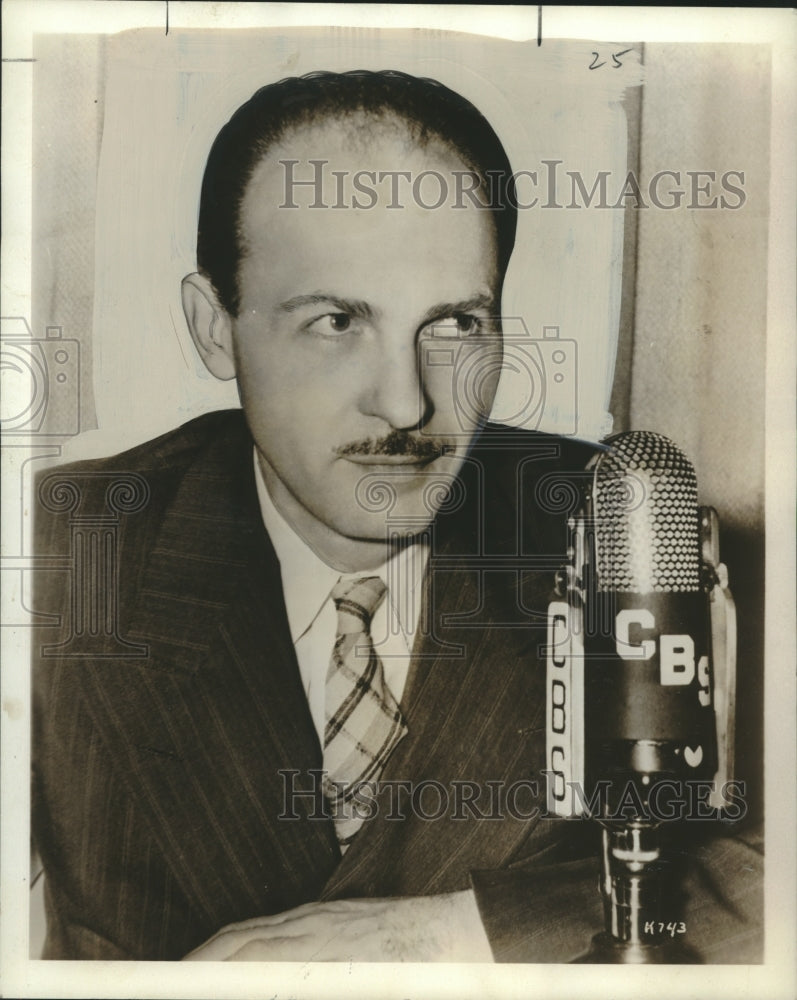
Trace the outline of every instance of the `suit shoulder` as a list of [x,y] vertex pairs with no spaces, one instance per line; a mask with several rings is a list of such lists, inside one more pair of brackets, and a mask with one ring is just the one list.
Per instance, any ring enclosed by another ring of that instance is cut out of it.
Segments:
[[186,468],[213,439],[240,432],[244,422],[242,410],[225,410],[204,414],[174,429],[125,451],[108,457],[82,460],[46,469],[40,475],[40,479],[56,472],[60,476],[72,474],[135,473],[143,474],[174,473]]
[[477,441],[472,453],[478,460],[483,461],[487,471],[494,475],[516,470],[519,464],[543,474],[549,472],[581,472],[594,456],[605,451],[605,445],[569,436],[563,436],[492,423],[487,425]]
[[489,424],[470,453],[463,476],[464,487],[481,513],[479,530],[485,551],[516,553],[522,551],[563,555],[567,547],[567,517],[578,506],[583,485],[589,473],[585,471],[591,459],[604,450],[603,446],[581,440],[494,424]]
[[245,423],[240,409],[210,413],[199,417],[174,430],[119,454],[104,458],[84,460],[45,469],[37,474],[34,481],[33,507],[34,545],[38,552],[56,553],[69,548],[69,519],[77,510],[81,516],[107,516],[109,501],[114,511],[138,515],[133,518],[126,517],[130,540],[138,538],[137,532],[149,530],[155,525],[189,469],[214,443],[225,453],[228,442],[244,440]]

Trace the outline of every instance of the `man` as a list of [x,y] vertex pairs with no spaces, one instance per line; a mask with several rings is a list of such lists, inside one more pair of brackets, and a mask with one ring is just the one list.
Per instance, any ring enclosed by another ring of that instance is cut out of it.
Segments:
[[[501,286],[516,232],[510,166],[493,129],[469,103],[439,84],[393,73],[358,73],[290,79],[259,91],[220,132],[207,163],[199,213],[198,272],[183,280],[183,309],[197,349],[214,377],[237,380],[243,411],[208,415],[123,456],[61,470],[40,482],[39,550],[66,556],[81,551],[69,584],[55,572],[41,588],[40,609],[62,624],[66,637],[42,630],[36,688],[34,831],[47,873],[48,957],[339,960],[570,959],[584,950],[600,910],[596,893],[589,894],[584,927],[558,919],[556,884],[543,881],[536,897],[488,873],[556,872],[565,887],[578,830],[544,817],[544,612],[555,567],[566,558],[565,509],[545,509],[543,486],[551,476],[582,467],[593,450],[571,442],[484,425],[496,390]],[[400,182],[424,177],[455,196],[430,209],[428,195],[401,198]],[[106,576],[89,577],[92,558]],[[104,524],[97,547],[86,539]]]

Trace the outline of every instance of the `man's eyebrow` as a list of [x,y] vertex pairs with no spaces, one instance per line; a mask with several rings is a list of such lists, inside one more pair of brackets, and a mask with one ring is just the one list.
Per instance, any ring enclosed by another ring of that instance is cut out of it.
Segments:
[[488,293],[478,293],[467,299],[453,303],[441,303],[427,310],[420,325],[425,325],[430,322],[459,314],[466,314],[475,310],[484,309],[492,310],[495,304],[494,297]]
[[340,312],[359,318],[369,320],[374,318],[375,311],[366,301],[344,299],[329,293],[319,292],[315,293],[295,296],[281,303],[280,307],[283,311],[292,312],[307,306],[318,305],[324,305],[329,306]]

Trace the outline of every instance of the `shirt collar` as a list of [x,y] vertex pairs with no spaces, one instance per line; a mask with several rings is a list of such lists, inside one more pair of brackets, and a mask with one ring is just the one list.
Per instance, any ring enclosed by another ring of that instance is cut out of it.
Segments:
[[[254,450],[255,479],[262,518],[280,564],[283,592],[292,641],[296,643],[311,627],[329,598],[330,592],[341,577],[362,577],[364,573],[344,574],[326,564],[294,530],[275,507],[262,476],[256,450]],[[381,577],[387,587],[386,602],[397,616],[398,623],[410,643],[417,628],[419,603],[429,547],[423,543],[407,546],[368,574]]]

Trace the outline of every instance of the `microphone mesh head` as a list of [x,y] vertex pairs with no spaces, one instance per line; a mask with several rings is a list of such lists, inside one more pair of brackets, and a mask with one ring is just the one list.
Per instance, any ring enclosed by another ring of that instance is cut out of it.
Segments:
[[600,456],[595,471],[593,502],[598,590],[643,593],[696,591],[700,589],[699,523],[696,473],[686,456],[666,437],[651,432],[633,431],[613,436],[605,441],[610,450]]

